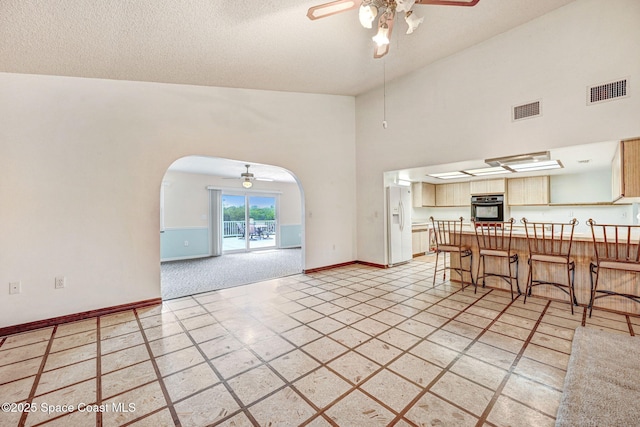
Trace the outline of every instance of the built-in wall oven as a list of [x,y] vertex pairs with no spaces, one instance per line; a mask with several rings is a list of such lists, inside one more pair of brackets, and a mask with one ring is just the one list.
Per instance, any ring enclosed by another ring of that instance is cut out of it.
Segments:
[[471,196],[471,219],[477,221],[491,221],[500,222],[504,221],[504,195],[485,195],[481,196]]

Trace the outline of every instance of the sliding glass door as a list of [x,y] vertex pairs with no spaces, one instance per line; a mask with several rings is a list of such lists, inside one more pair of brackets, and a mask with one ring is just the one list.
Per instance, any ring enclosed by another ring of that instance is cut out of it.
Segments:
[[278,200],[277,196],[265,195],[241,194],[223,193],[222,197],[223,217],[223,243],[222,248],[224,252],[235,251],[242,251],[277,247],[277,206]]
[[261,196],[247,196],[249,209],[248,214],[250,235],[248,241],[250,249],[275,247],[276,223],[275,215],[276,211],[275,205],[276,201],[275,197]]

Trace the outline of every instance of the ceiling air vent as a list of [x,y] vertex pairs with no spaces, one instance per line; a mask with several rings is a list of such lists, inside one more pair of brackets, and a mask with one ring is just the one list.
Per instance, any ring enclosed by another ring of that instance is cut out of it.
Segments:
[[540,101],[533,102],[513,107],[513,121],[516,121],[529,118],[536,117],[541,115]]
[[627,97],[628,83],[626,79],[616,81],[589,87],[588,88],[587,97],[588,105],[624,97]]

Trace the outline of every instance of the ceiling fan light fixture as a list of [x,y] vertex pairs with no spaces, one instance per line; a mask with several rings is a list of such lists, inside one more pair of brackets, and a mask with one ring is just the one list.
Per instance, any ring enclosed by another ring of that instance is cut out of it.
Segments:
[[365,28],[370,29],[372,28],[372,24],[376,17],[378,13],[377,7],[371,4],[363,4],[359,7],[359,18],[361,25]]
[[378,31],[378,33],[371,39],[378,45],[376,46],[381,46],[388,45],[390,41],[389,40],[389,30],[388,26],[385,22],[384,24],[380,25]]
[[242,183],[242,186],[247,189],[251,188],[253,184],[252,183],[250,179],[250,178],[246,177]]
[[408,30],[407,30],[406,34],[410,34],[424,21],[424,17],[419,17],[412,11],[408,11],[405,16],[405,20],[408,26]]

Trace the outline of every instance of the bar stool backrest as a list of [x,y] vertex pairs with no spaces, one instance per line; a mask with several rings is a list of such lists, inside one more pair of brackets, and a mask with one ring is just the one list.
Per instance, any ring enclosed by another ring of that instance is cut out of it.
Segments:
[[447,246],[462,247],[462,235],[461,237],[463,217],[461,217],[457,220],[436,220],[431,216],[430,219],[434,228],[434,233],[437,247],[443,246]]
[[595,255],[598,262],[605,261],[610,261],[628,263],[636,263],[640,264],[640,225],[597,224],[593,219],[589,219],[587,222],[591,229]]
[[522,223],[524,224],[529,248],[530,255],[544,255],[564,257],[568,260],[570,255],[575,225],[579,222],[574,218],[568,223],[534,222],[529,222],[526,218],[522,218]]
[[515,220],[512,218],[507,221],[501,222],[497,222],[493,221],[489,222],[474,222],[474,225],[477,242],[479,249],[486,249],[510,252],[511,246],[511,241],[513,226]]

